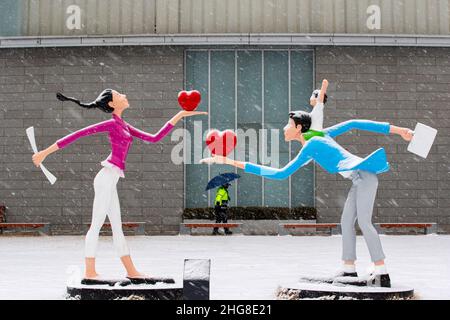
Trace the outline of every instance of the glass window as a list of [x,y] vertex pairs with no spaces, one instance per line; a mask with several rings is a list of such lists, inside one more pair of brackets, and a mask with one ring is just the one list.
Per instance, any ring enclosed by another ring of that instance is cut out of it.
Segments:
[[[284,137],[282,133],[282,129],[286,124],[288,118],[289,108],[289,58],[288,51],[264,51],[264,126],[267,130],[267,139],[264,143],[268,150],[262,153],[263,157],[267,156],[271,157],[275,156],[271,153],[272,147],[273,137],[269,135],[271,129],[279,130],[277,142],[279,147],[279,152],[278,157],[279,167],[285,166],[289,161],[289,144],[284,141]],[[276,180],[264,179],[264,206],[275,207],[289,207],[289,179],[283,180]],[[266,164],[266,159],[262,159],[263,163]]]
[[[249,135],[238,135],[239,141],[238,145],[244,147],[245,153],[244,158],[236,159],[242,161],[258,161],[258,153],[256,148],[250,148],[250,145],[257,146],[259,145],[259,133],[262,128],[262,51],[237,51],[237,128],[242,130],[242,133],[250,132]],[[237,206],[262,206],[262,178],[258,176],[249,174],[241,174],[241,178],[237,181]],[[258,134],[252,135],[252,132]]]
[[[185,154],[185,157],[191,157],[185,167],[185,205],[189,208],[201,208],[208,207],[208,194],[204,191],[208,180],[208,166],[204,165],[194,164],[193,154],[201,154],[204,145],[200,145],[193,143],[194,139],[194,134],[200,132],[201,135],[208,126],[208,121],[207,117],[189,117],[185,119],[186,128],[191,134],[191,141],[185,141],[185,143],[191,143],[192,154]],[[196,90],[200,91],[202,98],[201,103],[196,110],[201,111],[208,111],[208,71],[209,67],[208,51],[188,51],[186,55],[186,65],[185,86],[186,90]]]
[[[209,129],[225,130],[229,129],[236,130],[238,137],[238,149],[242,148],[246,152],[234,152],[238,160],[262,163],[274,166],[269,160],[278,159],[278,168],[286,165],[299,151],[301,146],[296,143],[289,144],[284,141],[283,127],[287,124],[289,110],[310,110],[309,98],[313,88],[313,50],[233,50],[186,50],[186,90],[198,89],[202,94],[202,102],[198,110],[206,110],[210,112],[207,118],[186,118],[186,129],[191,133],[190,150],[194,153],[195,148],[205,148],[204,138],[201,146],[194,144],[194,131],[202,129],[204,134]],[[185,190],[186,208],[213,206],[215,193],[213,189],[210,194],[204,191],[207,182],[217,174],[227,172],[237,172],[242,177],[231,185],[230,192],[232,206],[257,206],[280,207],[314,206],[314,168],[312,163],[297,172],[289,179],[281,181],[266,179],[226,166],[217,165],[209,166],[197,164],[191,153],[191,164],[186,164]],[[272,142],[278,142],[277,154],[271,154]],[[259,146],[264,146],[263,151]]]
[[[221,131],[228,129],[235,130],[235,71],[235,51],[211,51],[210,55],[210,110],[209,114],[210,122],[210,129],[217,129]],[[210,168],[210,177],[212,178],[222,173],[231,172],[236,172],[235,168],[225,165],[212,165]],[[235,182],[228,190],[231,200],[230,205],[235,206],[236,202],[235,196]],[[210,206],[213,206],[215,197],[214,190],[210,196]],[[233,158],[233,154],[228,155]]]
[[[291,71],[291,110],[301,110],[309,112],[313,109],[309,106],[309,99],[313,90],[313,67],[314,63],[312,54],[307,54],[303,51],[291,51],[290,61]],[[314,207],[314,165],[311,161],[311,163],[302,168],[291,176],[291,207]],[[295,157],[301,149],[301,145],[297,143],[291,143],[291,159]]]

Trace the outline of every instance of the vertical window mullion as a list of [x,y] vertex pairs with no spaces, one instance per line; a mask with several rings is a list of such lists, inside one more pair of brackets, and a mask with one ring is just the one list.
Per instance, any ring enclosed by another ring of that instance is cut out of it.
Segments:
[[[316,207],[316,187],[315,189],[316,183],[316,167],[315,163],[312,164],[313,168],[313,205],[315,209]],[[312,83],[312,87],[314,91],[315,85],[316,80],[315,71],[315,49],[313,49],[312,54]]]
[[[212,50],[208,49],[208,132],[209,132],[211,124],[210,102],[211,100],[211,51]],[[208,182],[210,181],[211,177],[211,167],[212,166],[208,165]],[[209,190],[208,193],[208,206],[210,205],[211,201],[210,202],[211,196],[211,190]]]
[[[262,118],[261,129],[262,127],[261,144],[261,155],[262,153],[261,161],[263,165],[265,163],[264,158],[264,145],[265,147],[264,130],[265,126],[264,125],[265,119],[264,115],[265,111],[264,105],[265,106],[264,96],[265,88],[264,82],[265,76],[264,53],[264,50],[262,50],[261,53],[262,61],[261,59],[262,67],[262,84],[261,82],[262,90]],[[262,179],[262,191],[261,189],[262,195],[262,205],[264,208],[265,200],[265,187],[264,189],[265,180],[263,176]]]
[[[234,50],[234,54],[235,58],[234,60],[235,82],[235,122],[234,120],[235,128],[235,133],[237,132],[237,128],[238,108],[238,97],[237,93],[238,87],[238,82],[237,63],[237,50]],[[234,193],[235,203],[237,207],[238,201],[238,191],[237,193],[238,187],[238,179],[236,179],[235,184],[235,195]],[[235,167],[234,170],[237,175],[237,167]],[[235,160],[236,158],[236,152],[235,154]]]
[[[188,156],[191,157],[191,155],[187,155],[186,151],[187,147],[186,140],[187,121],[183,119],[183,169],[184,167],[183,174],[183,208],[186,208],[186,181],[187,161],[186,161]],[[184,52],[184,63],[183,70],[184,68],[183,81],[183,90],[186,90],[187,74],[187,68],[186,66],[187,60],[186,56],[188,51],[186,49]]]
[[[288,49],[288,109],[290,113],[291,111],[291,51],[292,50]],[[292,205],[291,200],[291,176],[289,176],[288,180],[288,187],[289,191],[288,200],[288,205],[290,209]],[[288,155],[288,160],[290,163],[291,159],[291,142],[289,142]]]

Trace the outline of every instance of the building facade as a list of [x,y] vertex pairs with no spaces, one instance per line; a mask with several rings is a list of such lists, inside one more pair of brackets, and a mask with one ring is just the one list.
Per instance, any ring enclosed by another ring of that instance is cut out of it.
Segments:
[[[413,128],[418,121],[438,129],[438,135],[428,158],[424,160],[406,151],[407,144],[399,137],[352,132],[337,139],[349,151],[364,156],[381,146],[386,149],[391,167],[389,172],[381,175],[374,217],[376,222],[437,222],[440,233],[450,231],[450,160],[449,156],[450,76],[449,2],[440,0],[358,1],[344,0],[298,1],[153,1],[149,0],[121,1],[24,1],[2,1],[2,14],[9,13],[0,26],[0,128],[1,140],[0,199],[7,207],[7,219],[11,222],[50,222],[54,234],[79,234],[90,221],[93,196],[93,180],[109,150],[107,137],[99,135],[85,138],[46,159],[46,165],[59,179],[52,187],[31,162],[31,150],[24,130],[34,125],[39,149],[46,147],[62,136],[93,123],[106,119],[110,116],[98,110],[86,110],[55,100],[55,92],[61,91],[86,101],[93,100],[103,88],[110,87],[127,94],[131,107],[125,115],[128,123],[153,133],[179,109],[176,99],[179,90],[195,88],[202,92],[202,102],[198,109],[210,111],[208,117],[188,120],[177,128],[185,128],[193,136],[200,125],[202,133],[209,128],[241,130],[268,130],[254,141],[244,138],[242,145],[260,144],[264,146],[262,154],[245,153],[245,158],[264,162],[274,140],[280,145],[277,154],[280,167],[285,164],[300,150],[296,144],[285,144],[282,133],[277,136],[269,130],[284,128],[289,110],[309,110],[308,101],[311,92],[325,77],[330,81],[329,98],[325,112],[325,126],[356,118],[373,119]],[[212,195],[203,191],[208,178],[226,169],[219,166],[209,167],[197,164],[194,153],[198,145],[191,141],[186,165],[172,162],[172,152],[181,140],[173,135],[152,146],[135,140],[128,158],[126,176],[119,184],[123,221],[146,221],[146,234],[178,234],[184,208],[211,207]],[[244,175],[232,189],[232,204],[238,206],[285,207],[316,207],[318,222],[337,222],[351,182],[337,175],[330,175],[317,165],[310,164],[285,181],[275,181]]]

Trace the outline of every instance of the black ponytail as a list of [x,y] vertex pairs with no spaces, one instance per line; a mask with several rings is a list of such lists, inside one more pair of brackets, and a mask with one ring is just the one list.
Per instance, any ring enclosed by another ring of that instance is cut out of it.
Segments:
[[105,90],[101,92],[99,96],[96,99],[96,100],[90,103],[85,103],[79,102],[81,101],[77,99],[72,97],[68,97],[58,92],[56,95],[57,99],[61,101],[71,101],[75,103],[84,108],[88,108],[89,109],[94,108],[98,108],[107,113],[112,113],[114,110],[114,108],[110,107],[108,103],[113,100],[113,98],[112,89],[105,89]]

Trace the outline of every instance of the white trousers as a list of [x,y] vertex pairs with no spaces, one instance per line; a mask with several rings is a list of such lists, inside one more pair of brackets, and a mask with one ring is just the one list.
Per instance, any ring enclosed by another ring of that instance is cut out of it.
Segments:
[[111,224],[114,245],[120,257],[129,255],[129,251],[122,228],[120,205],[117,190],[117,183],[120,177],[118,170],[108,167],[103,167],[98,173],[94,180],[94,184],[95,196],[93,204],[92,220],[90,228],[86,236],[85,243],[85,257],[95,258],[96,254],[100,230],[107,216]]

